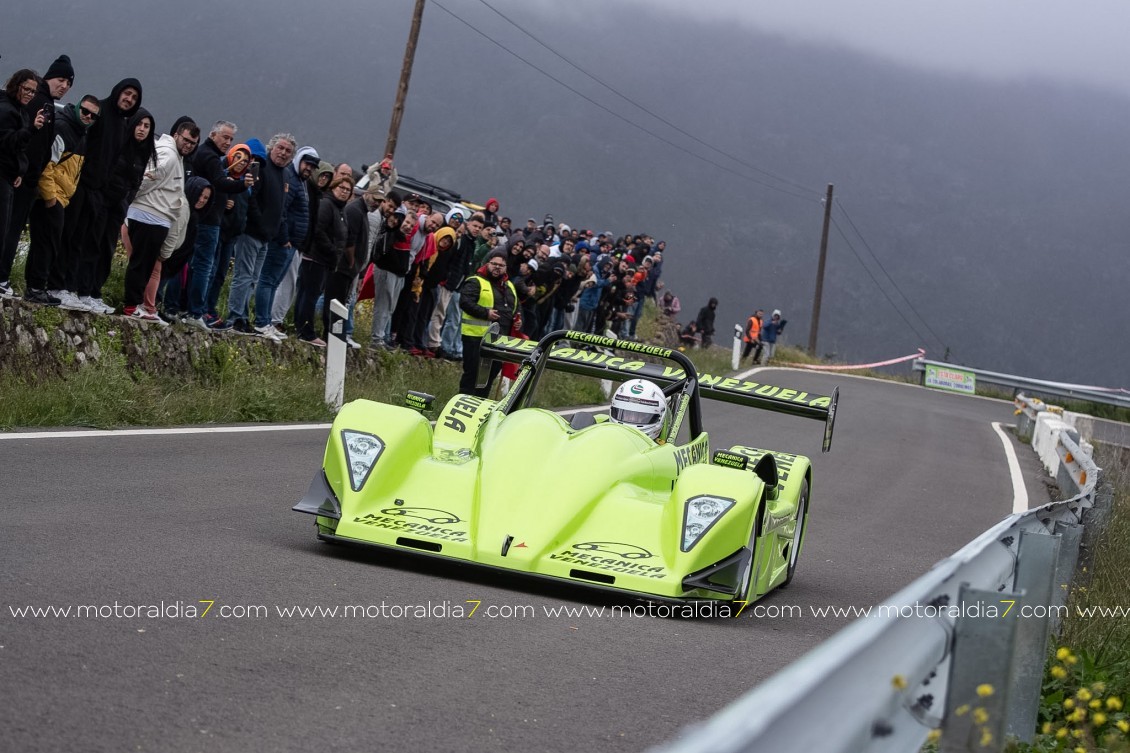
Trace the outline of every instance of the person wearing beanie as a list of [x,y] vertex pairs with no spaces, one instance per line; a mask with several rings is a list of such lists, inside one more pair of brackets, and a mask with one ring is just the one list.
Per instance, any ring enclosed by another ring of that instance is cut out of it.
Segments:
[[485,225],[489,227],[497,227],[499,223],[498,213],[500,208],[499,202],[497,198],[491,197],[487,199],[483,213]]
[[9,290],[8,281],[17,250],[20,236],[28,220],[32,206],[37,197],[39,179],[51,158],[55,137],[56,103],[72,88],[75,72],[68,56],[60,55],[48,68],[46,74],[36,84],[36,91],[30,100],[22,107],[32,121],[41,113],[43,117],[42,127],[29,129],[30,133],[24,152],[27,162],[20,185],[13,190],[8,224],[0,232],[0,291]]
[[[220,201],[224,206],[220,227],[218,248],[211,278],[207,285],[204,319],[210,331],[227,332],[233,324],[221,318],[218,311],[218,302],[234,250],[234,239],[244,231],[251,188],[245,188],[241,193],[229,194]],[[248,143],[238,143],[227,150],[223,165],[225,177],[235,180],[243,180],[253,159],[253,149]],[[261,143],[258,150],[263,151]]]
[[518,307],[518,295],[514,285],[508,278],[505,252],[498,250],[489,253],[484,264],[477,270],[476,274],[468,278],[460,290],[460,306],[462,313],[463,370],[459,388],[460,393],[487,397],[501,368],[501,361],[492,362],[486,385],[479,389],[476,384],[479,367],[482,338],[492,324],[497,324],[501,334],[510,335]]

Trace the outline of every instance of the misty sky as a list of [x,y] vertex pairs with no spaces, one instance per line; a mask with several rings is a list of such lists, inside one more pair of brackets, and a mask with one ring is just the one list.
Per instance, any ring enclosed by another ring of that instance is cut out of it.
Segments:
[[660,6],[684,17],[721,18],[808,41],[832,42],[894,60],[932,68],[999,78],[1038,76],[1111,88],[1130,95],[1130,48],[1125,41],[1125,31],[1130,25],[1130,4],[1122,0],[1087,0],[1075,3],[1052,0],[845,0],[719,0],[695,5],[692,12],[682,0],[620,0],[653,9]]

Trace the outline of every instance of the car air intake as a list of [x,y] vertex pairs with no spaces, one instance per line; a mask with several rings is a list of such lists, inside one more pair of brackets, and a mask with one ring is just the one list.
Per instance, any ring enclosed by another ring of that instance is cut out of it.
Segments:
[[570,570],[570,577],[611,585],[615,583],[615,577],[607,574],[586,571],[575,569]]
[[399,537],[395,540],[397,545],[421,550],[431,552],[441,552],[443,546],[438,543],[413,539],[404,537]]

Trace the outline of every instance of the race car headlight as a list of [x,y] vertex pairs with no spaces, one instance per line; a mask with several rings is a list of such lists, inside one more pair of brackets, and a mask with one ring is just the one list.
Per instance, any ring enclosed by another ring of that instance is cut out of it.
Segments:
[[359,491],[365,483],[371,472],[373,466],[384,449],[384,443],[374,435],[362,432],[346,430],[342,432],[342,436],[349,472],[351,486],[353,491]]
[[699,496],[686,501],[683,524],[683,536],[682,551],[689,551],[722,516],[735,504],[734,500],[725,498],[709,496]]

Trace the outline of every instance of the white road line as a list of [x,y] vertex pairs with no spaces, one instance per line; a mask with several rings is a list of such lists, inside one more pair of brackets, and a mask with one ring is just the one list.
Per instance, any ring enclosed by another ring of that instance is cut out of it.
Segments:
[[1020,466],[1010,439],[1002,427],[1001,422],[993,422],[992,427],[1003,443],[1014,493],[1013,500],[1013,513],[1026,512],[1029,508],[1029,499]]
[[248,433],[321,430],[326,432],[333,425],[328,424],[306,424],[284,425],[198,427],[140,429],[110,430],[90,430],[25,432],[21,433],[0,433],[0,440],[70,439],[107,437],[157,436],[197,434]]

